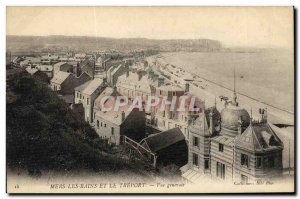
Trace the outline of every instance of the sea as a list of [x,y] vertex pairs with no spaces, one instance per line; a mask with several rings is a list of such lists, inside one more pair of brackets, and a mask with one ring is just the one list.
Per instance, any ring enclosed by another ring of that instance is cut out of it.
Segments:
[[180,67],[191,73],[221,85],[230,89],[233,89],[234,69],[236,72],[236,87],[238,92],[249,96],[260,101],[274,106],[294,114],[294,55],[292,50],[280,49],[263,49],[258,51],[244,52],[179,52],[163,53],[162,56],[167,63]]

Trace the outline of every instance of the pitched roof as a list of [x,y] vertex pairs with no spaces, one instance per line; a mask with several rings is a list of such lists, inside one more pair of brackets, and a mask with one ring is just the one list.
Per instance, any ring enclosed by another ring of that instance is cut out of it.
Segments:
[[120,68],[124,66],[121,64],[119,65],[115,68],[114,69],[111,73],[113,75],[118,71],[119,71]]
[[38,65],[40,66],[36,66],[38,67],[40,71],[45,72],[49,72],[53,70],[53,66],[51,65]]
[[54,67],[59,67],[67,63],[65,62],[59,62],[55,64],[54,63]]
[[71,75],[70,73],[62,71],[58,71],[55,75],[51,80],[51,82],[59,84],[63,83],[69,76],[70,75]]
[[82,92],[88,85],[91,81],[92,80],[85,82],[85,83],[80,85],[80,86],[74,88],[75,91],[79,91]]
[[220,135],[216,136],[210,139],[212,140],[225,145],[229,146],[233,146],[234,144],[234,142],[235,138],[225,135]]
[[172,84],[169,85],[165,84],[159,87],[161,90],[170,91],[184,91],[183,88],[180,87],[176,85]]
[[102,98],[106,96],[116,96],[118,94],[115,89],[114,89],[111,87],[106,87],[96,99],[95,98],[94,104],[94,108],[96,111],[100,111],[99,106],[100,103]]
[[[101,108],[103,106],[107,108],[114,108],[114,105],[115,101],[111,99],[109,100],[107,99],[102,106],[102,104],[100,104],[101,100],[104,96],[113,96],[111,97],[121,96],[115,89],[108,87],[100,94],[102,95],[98,96],[94,103],[94,110],[96,114],[96,116],[100,117],[105,120],[117,125],[121,125],[126,119],[127,117],[131,112],[136,110],[137,109],[130,110],[129,108],[131,104],[130,100],[127,105],[119,107],[120,108],[116,111],[114,110],[108,111],[102,111]],[[122,112],[126,113],[125,114],[125,120],[122,120]]]
[[76,53],[74,57],[76,57],[85,58],[86,56],[86,54],[84,53],[77,53],[77,55]]
[[[163,131],[163,132],[151,135],[149,137],[145,138],[141,141],[141,143],[144,141],[152,152],[156,152],[160,150],[168,147],[180,141],[185,140],[185,138],[183,134],[179,128],[178,127],[176,128],[170,129],[166,131]],[[141,144],[144,145],[146,144]]]
[[30,56],[26,57],[26,60],[30,61],[28,62],[36,63],[41,61],[40,57],[28,57]]
[[[139,91],[149,93],[151,92],[151,85],[149,81],[147,76],[143,75],[139,81],[138,73],[129,72],[129,74],[128,78],[126,74],[124,74],[118,77],[117,84],[119,86],[126,87],[126,88]],[[122,65],[118,67],[118,68],[122,66]]]
[[236,138],[236,147],[240,148],[254,152],[258,152],[263,151],[280,149],[284,147],[281,141],[275,133],[268,123],[252,123],[254,124],[250,124],[248,128],[240,135]]
[[32,75],[38,71],[39,70],[35,68],[31,68],[31,66],[28,66],[25,70]]
[[43,59],[56,59],[60,58],[56,55],[44,55],[40,57]]
[[195,118],[197,119],[187,128],[193,129],[196,129],[198,133],[199,133],[206,136],[210,135],[209,127],[208,122],[208,121],[205,114],[203,113],[199,114],[199,117]]
[[98,89],[103,83],[103,80],[99,78],[95,78],[97,79],[94,79],[88,82],[90,83],[88,84],[87,85],[83,90],[82,93],[89,95],[93,94],[97,88]]

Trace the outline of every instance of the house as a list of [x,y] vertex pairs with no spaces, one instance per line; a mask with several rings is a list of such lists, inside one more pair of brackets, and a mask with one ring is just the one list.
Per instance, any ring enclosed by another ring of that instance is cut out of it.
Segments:
[[264,119],[260,121],[250,121],[250,124],[246,130],[236,138],[235,145],[235,157],[236,161],[235,176],[235,181],[245,183],[254,182],[260,179],[263,181],[266,180],[266,175],[268,180],[275,178],[281,177],[282,173],[282,156],[283,144],[279,138],[271,127],[265,119]]
[[78,53],[74,55],[74,58],[77,60],[82,61],[88,56],[84,53]]
[[[173,97],[177,97],[178,101],[181,96],[186,96],[189,100],[191,95],[190,93],[189,95],[188,82],[185,88],[182,88],[170,82],[156,72],[149,70],[145,70],[142,63],[142,68],[131,69],[131,71],[126,71],[126,73],[118,77],[116,86],[119,93],[127,97],[132,100],[137,96],[141,96],[144,104],[150,96],[156,96],[161,98],[166,97],[167,104],[171,103]],[[188,126],[192,116],[193,118],[197,113],[188,112],[176,111],[170,111],[170,105],[166,105],[167,108],[163,111],[160,110],[160,107],[154,107],[149,111],[146,112],[147,125],[159,130],[162,131],[178,127],[182,130],[188,141]],[[196,99],[195,104],[198,108],[202,102],[198,99]],[[173,109],[175,110],[179,107],[180,103],[176,103],[176,107]]]
[[38,69],[34,67],[30,66],[28,66],[25,70],[34,77],[46,83],[49,83],[50,82],[50,78],[44,73]]
[[221,116],[219,112],[215,107],[211,107],[207,109],[203,106],[199,114],[199,117],[192,121],[188,128],[189,136],[189,140],[188,144],[189,148],[189,164],[193,170],[198,171],[204,173],[210,174],[210,165],[211,165],[210,161],[211,149],[210,140],[212,136],[216,135],[220,130],[220,120]]
[[47,65],[51,65],[58,62],[59,60],[59,56],[55,55],[51,55],[49,52],[47,55],[43,55],[41,58],[41,63]]
[[53,76],[53,66],[51,65],[39,65],[35,68],[39,68],[37,69],[44,73],[51,79]]
[[178,166],[182,166],[186,164],[188,159],[188,148],[187,144],[185,140],[185,137],[179,128],[174,128],[155,134],[153,134],[143,139],[140,143],[142,146],[150,151],[155,154],[156,158],[156,165],[174,164]]
[[86,59],[86,60],[79,62],[79,70],[80,68],[81,72],[85,72],[86,73],[91,77],[93,78],[94,76],[95,65],[93,61],[91,60]]
[[76,85],[74,77],[70,73],[62,71],[57,71],[53,78],[51,80],[51,87],[53,91],[58,91],[62,94],[71,94],[73,91]]
[[37,65],[41,63],[41,58],[39,57],[34,57],[26,56],[28,57],[24,57],[26,58],[20,62],[20,67],[26,67],[33,64],[33,65]]
[[[119,109],[115,111],[114,110],[108,111],[104,111],[100,103],[104,96],[109,96],[116,97],[121,95],[114,89],[116,88],[106,87],[104,91],[99,95],[95,101],[94,106],[94,127],[99,136],[103,138],[108,140],[108,142],[112,144],[119,145],[121,140],[121,136],[126,136],[138,142],[145,137],[145,111],[140,111],[135,108],[132,110],[128,109],[129,103],[128,106],[124,106]],[[103,107],[110,107],[114,101],[114,99],[107,100],[103,102]]]
[[83,84],[91,79],[87,74],[83,73],[81,76],[77,77],[74,74],[62,71],[58,71],[52,79],[51,78],[50,85],[53,91],[56,91],[63,95],[72,94],[74,94],[74,88],[82,84]]
[[19,62],[20,67],[24,67],[23,68],[28,66],[30,62],[30,61],[25,59],[25,60],[20,61],[20,64]]
[[66,62],[60,62],[53,65],[53,70],[54,76],[56,75],[58,71],[68,72],[69,73],[73,73],[73,66],[70,64]]
[[[151,96],[154,91],[154,88],[149,80],[147,75],[143,75],[143,72],[139,72],[139,73],[126,70],[125,74],[123,74],[117,78],[117,82],[116,85],[118,92],[122,95],[127,96],[129,100],[133,101],[136,96],[141,96],[142,99],[144,104],[145,104],[149,96]],[[151,111],[146,111],[146,117],[147,123],[151,124],[152,117],[151,112],[153,111],[149,110]]]
[[84,112],[84,117],[87,122],[92,123],[94,118],[93,115],[94,101],[104,89],[105,84],[104,83],[102,79],[98,79],[98,78],[89,81],[75,88],[75,104],[79,104],[81,103],[83,104]]
[[[21,56],[16,56],[16,58],[15,56],[11,62],[16,66],[17,66],[21,63],[20,62],[24,60]],[[8,62],[7,61],[7,63],[8,63]]]
[[116,67],[111,67],[107,72],[107,80],[108,84],[112,87],[116,86],[117,81],[118,77],[119,77],[124,74],[129,70],[126,66],[125,68],[122,64],[120,64]]
[[222,181],[229,181],[239,183],[253,183],[267,180],[281,176],[283,167],[282,160],[282,151],[284,146],[281,141],[267,121],[266,110],[261,109],[261,121],[254,121],[247,111],[238,105],[236,92],[234,88],[233,96],[233,100],[225,103],[223,110],[219,113],[215,106],[208,109],[203,108],[198,117],[189,127],[189,163],[181,168],[182,176],[186,181],[194,183],[199,181],[208,177]]
[[41,58],[37,56],[38,57],[34,57],[28,56],[24,59],[28,60],[31,64],[40,64],[41,62]]

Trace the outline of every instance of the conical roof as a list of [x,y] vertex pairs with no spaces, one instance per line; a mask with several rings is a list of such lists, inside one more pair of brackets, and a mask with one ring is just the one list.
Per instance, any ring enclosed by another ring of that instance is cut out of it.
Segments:
[[240,135],[236,138],[235,145],[238,148],[244,149],[253,152],[260,152],[264,151],[277,150],[283,148],[283,144],[281,141],[267,122],[263,122],[265,123],[253,123],[255,124],[250,123],[249,127]]

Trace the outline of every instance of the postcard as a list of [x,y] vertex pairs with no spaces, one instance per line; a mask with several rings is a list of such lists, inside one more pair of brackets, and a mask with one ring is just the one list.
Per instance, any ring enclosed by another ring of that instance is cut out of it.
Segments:
[[146,7],[86,7],[6,6],[6,150],[7,194],[37,193],[100,194],[165,194],[256,193],[295,193],[295,146],[294,27],[294,7],[288,7]]

